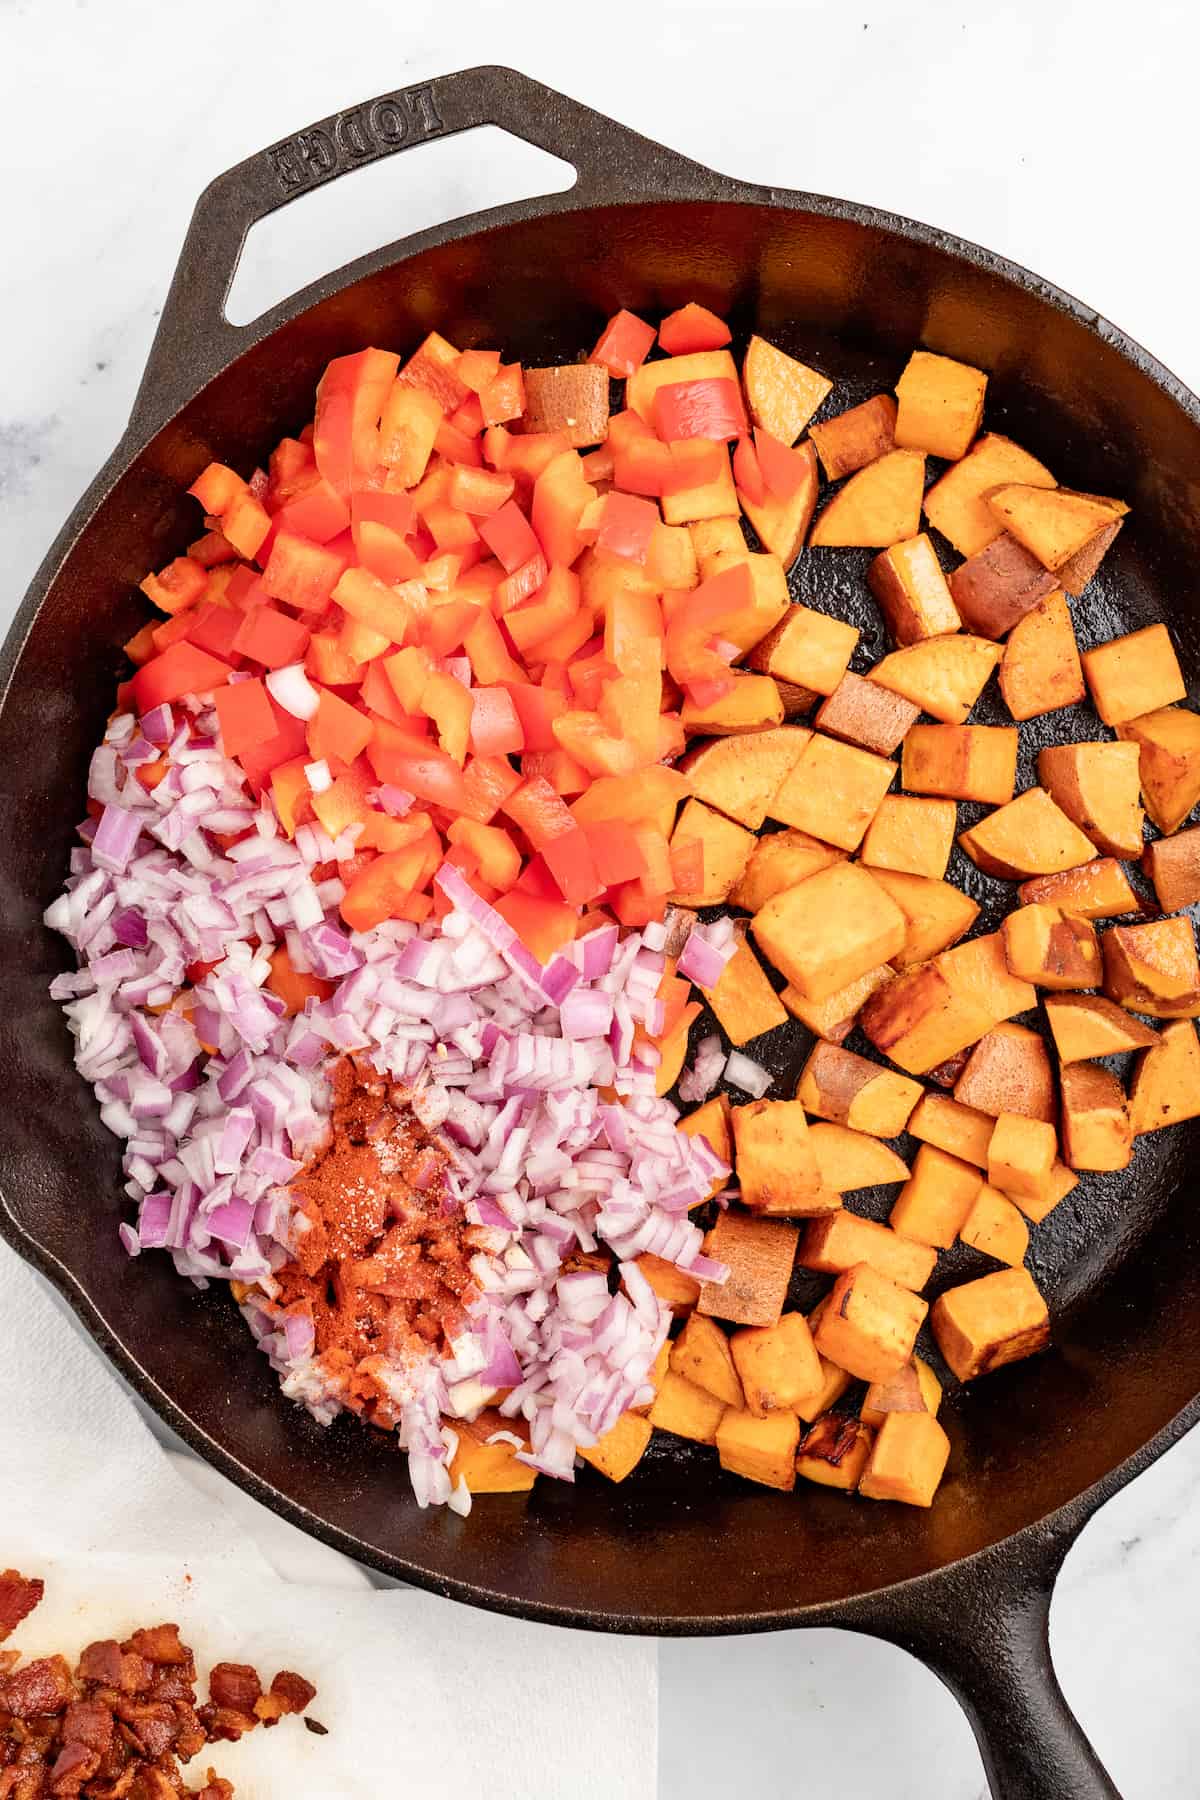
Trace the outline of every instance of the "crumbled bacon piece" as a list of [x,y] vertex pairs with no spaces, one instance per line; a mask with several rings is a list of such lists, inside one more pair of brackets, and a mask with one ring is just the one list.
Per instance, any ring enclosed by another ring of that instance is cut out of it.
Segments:
[[0,1683],[0,1713],[6,1712],[19,1720],[62,1712],[73,1695],[73,1685],[70,1667],[62,1656],[55,1655],[38,1659],[19,1667]]
[[0,1644],[8,1637],[13,1629],[25,1619],[41,1601],[44,1593],[44,1583],[39,1579],[25,1579],[13,1568],[0,1572]]

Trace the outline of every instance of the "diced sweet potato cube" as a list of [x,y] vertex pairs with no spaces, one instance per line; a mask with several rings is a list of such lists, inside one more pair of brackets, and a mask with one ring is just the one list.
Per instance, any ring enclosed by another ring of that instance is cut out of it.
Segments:
[[783,681],[826,695],[833,693],[841,681],[856,646],[859,634],[857,627],[800,604],[789,605],[781,620],[753,648],[748,658],[748,666]]
[[1015,784],[1018,735],[1016,728],[962,725],[914,725],[904,740],[901,783],[904,790],[999,805],[1011,800]]
[[809,1140],[816,1154],[822,1187],[840,1193],[907,1180],[909,1168],[897,1154],[877,1138],[842,1124],[820,1121],[810,1127]]
[[[688,488],[676,489],[663,495],[661,505],[664,522],[669,526],[680,526],[711,518],[727,516],[735,512],[738,504],[737,495],[729,462],[722,460],[719,472],[713,479]],[[665,361],[643,365],[643,369],[667,367]]]
[[888,1414],[877,1434],[857,1491],[866,1498],[893,1501],[925,1508],[931,1506],[949,1458],[951,1442],[937,1419],[927,1412]]
[[702,707],[685,698],[681,711],[681,722],[688,735],[720,736],[762,732],[783,723],[784,707],[777,686],[770,676],[734,672],[732,689],[718,699]]
[[799,1234],[797,1228],[779,1221],[754,1218],[742,1213],[725,1212],[706,1235],[704,1253],[729,1266],[730,1274],[726,1283],[707,1282],[702,1285],[698,1312],[738,1324],[767,1325],[775,1323],[781,1314],[794,1260]]
[[960,1230],[960,1238],[963,1243],[1012,1267],[1023,1266],[1029,1243],[1029,1232],[1025,1219],[1012,1200],[986,1183],[981,1188],[972,1209]]
[[749,944],[743,941],[724,969],[715,989],[704,990],[713,1012],[732,1043],[739,1046],[787,1021],[788,1015]]
[[933,1370],[921,1357],[915,1356],[897,1374],[886,1381],[870,1383],[860,1409],[860,1419],[874,1430],[880,1428],[888,1415],[895,1412],[926,1412],[936,1417],[943,1397],[941,1384]]
[[[818,1361],[821,1373],[820,1382],[814,1389],[797,1401],[794,1410],[803,1421],[810,1423],[817,1419],[839,1400],[852,1384],[853,1378],[846,1372],[818,1353]],[[810,1330],[814,1332],[819,1321],[821,1309],[817,1308],[809,1316]]]
[[812,547],[889,547],[917,534],[920,528],[920,515],[924,485],[925,457],[914,449],[895,449],[852,475],[816,518],[809,540]]
[[812,1424],[801,1439],[795,1465],[797,1475],[814,1483],[853,1493],[861,1478],[871,1451],[873,1440],[871,1431],[864,1423],[843,1414],[826,1413]]
[[752,932],[765,955],[799,993],[811,1001],[825,999],[899,952],[905,942],[905,915],[867,871],[851,863],[840,863],[816,873],[797,886],[775,896],[753,917]]
[[789,446],[794,444],[832,389],[833,383],[827,378],[757,335],[750,338],[744,362],[743,375],[748,409],[752,421]]
[[685,1317],[694,1307],[699,1297],[700,1285],[697,1279],[664,1259],[648,1253],[644,1253],[635,1259],[636,1265],[660,1300],[669,1307],[675,1317]]
[[1004,527],[1048,569],[1058,570],[1129,510],[1122,502],[1061,487],[1051,488],[1004,483],[988,493],[988,505]]
[[960,1103],[997,1119],[1002,1113],[1013,1113],[1050,1124],[1055,1116],[1054,1087],[1048,1054],[1042,1038],[1033,1030],[1004,1021],[989,1031],[976,1045],[955,1084],[954,1097]]
[[862,1381],[884,1380],[897,1372],[911,1357],[916,1336],[929,1310],[926,1302],[877,1271],[865,1262],[838,1275],[816,1330],[815,1343],[821,1354]]
[[911,1116],[907,1129],[917,1139],[981,1169],[986,1168],[988,1146],[994,1126],[994,1117],[942,1094],[926,1091]]
[[896,774],[896,763],[814,732],[771,803],[772,817],[846,850],[856,849]]
[[682,808],[671,838],[672,849],[677,849],[686,843],[698,840],[703,847],[703,880],[699,889],[688,893],[677,892],[672,897],[679,904],[692,907],[722,903],[743,873],[756,841],[753,833],[695,799],[689,799]]
[[1165,912],[1179,911],[1200,901],[1200,826],[1171,837],[1157,840],[1147,846],[1143,858],[1143,869],[1153,883],[1158,901]]
[[947,1291],[935,1302],[931,1312],[932,1329],[944,1359],[962,1383],[1047,1348],[1050,1338],[1048,1308],[1032,1277],[1023,1268],[996,1272]]
[[593,1446],[580,1446],[579,1452],[583,1459],[613,1482],[623,1481],[637,1465],[649,1444],[653,1430],[650,1419],[632,1412],[626,1412],[620,1416],[615,1425]]
[[986,639],[958,632],[944,636],[928,638],[888,655],[872,669],[869,679],[899,694],[939,721],[953,725],[964,723],[1002,655],[999,646]]
[[1176,917],[1134,926],[1113,926],[1103,938],[1104,982],[1105,993],[1125,1008],[1158,1017],[1193,1017],[1200,1013],[1200,972],[1194,928],[1187,917]]
[[1062,593],[1055,590],[1028,613],[1011,629],[997,673],[1003,700],[1014,719],[1024,721],[1084,700],[1086,689],[1069,607]]
[[1115,639],[1082,653],[1084,674],[1097,712],[1106,725],[1119,726],[1185,699],[1187,691],[1169,631],[1161,622]]
[[1178,707],[1166,706],[1125,722],[1118,727],[1118,736],[1138,744],[1140,755],[1140,780],[1145,807],[1153,823],[1167,836],[1175,832],[1200,800],[1200,715]]
[[1013,1195],[1013,1202],[1031,1223],[1040,1223],[1079,1184],[1079,1176],[1063,1162],[1056,1161],[1046,1184],[1036,1197]]
[[715,1444],[717,1428],[725,1409],[724,1403],[707,1391],[669,1369],[647,1416],[650,1426],[705,1444]]
[[1122,527],[1124,519],[1118,516],[1098,532],[1055,572],[1062,587],[1073,596],[1081,595],[1093,577]]
[[729,894],[729,903],[755,913],[774,895],[797,885],[810,875],[845,859],[845,853],[801,831],[787,829],[759,838],[741,879]]
[[1057,589],[1059,581],[1011,536],[1005,532],[953,571],[949,578],[950,593],[966,628],[986,638],[999,641]]
[[928,534],[920,533],[881,552],[868,567],[867,580],[894,641],[902,647],[959,630],[962,622]]
[[942,953],[938,960],[939,967],[955,993],[977,999],[991,1014],[993,1024],[998,1024],[1032,1008],[1037,1002],[1037,991],[1028,983],[1014,976],[1007,966],[1001,933],[995,932],[957,945]]
[[839,1047],[820,1042],[811,1050],[795,1094],[809,1115],[882,1138],[892,1138],[904,1131],[914,1107],[921,1100],[921,1088],[916,1082]]
[[[903,1236],[890,1227],[845,1211],[808,1223],[798,1258],[800,1266],[819,1272],[838,1275],[865,1263],[895,1285],[917,1293],[927,1283],[937,1261],[934,1248]],[[814,1314],[813,1333],[817,1333],[819,1322]],[[822,1351],[836,1361],[832,1351]]]
[[584,363],[540,368],[524,368],[525,409],[521,429],[530,433],[562,432],[573,447],[580,448],[603,443],[607,437],[609,412],[609,380],[607,370],[597,364]]
[[1144,817],[1140,802],[1139,751],[1134,743],[1105,741],[1048,746],[1039,751],[1038,780],[1068,817],[1086,834],[1101,853],[1119,858],[1136,858],[1142,851]]
[[1025,880],[1037,875],[1054,874],[1095,859],[1098,854],[1094,845],[1042,788],[1032,788],[958,836],[960,846],[984,872],[1004,879]]
[[493,1408],[487,1408],[472,1421],[455,1420],[454,1425],[459,1441],[449,1472],[452,1485],[464,1479],[471,1494],[528,1492],[534,1487],[537,1470],[517,1460],[515,1447],[509,1442],[488,1443],[487,1439],[499,1430],[524,1438],[527,1434],[523,1422],[509,1419]]
[[765,550],[779,558],[785,568],[789,568],[803,546],[815,509],[819,488],[816,451],[812,443],[807,441],[795,447],[796,453],[802,460],[801,479],[792,493],[785,498],[768,491],[760,502],[740,491],[735,495]]
[[720,1423],[715,1439],[722,1468],[755,1482],[785,1491],[791,1491],[795,1484],[795,1462],[801,1423],[793,1412],[777,1411],[758,1419],[749,1413],[727,1409]]
[[780,997],[788,1012],[803,1023],[821,1040],[841,1045],[853,1028],[860,1012],[870,997],[893,980],[895,971],[886,963],[875,966],[844,987],[818,1001],[809,1000],[790,985],[782,990]]
[[758,731],[743,738],[723,737],[688,752],[678,766],[687,774],[694,798],[718,810],[750,831],[758,831],[767,816],[771,800],[799,757],[811,733],[803,728],[782,726],[777,729]]
[[1064,1159],[1071,1169],[1110,1171],[1126,1168],[1132,1158],[1133,1136],[1125,1094],[1117,1077],[1097,1063],[1081,1062],[1063,1066],[1060,1072],[1062,1104],[1061,1118]]
[[[638,413],[645,422],[653,427],[655,396],[662,385],[707,379],[727,380],[738,383],[738,372],[732,354],[726,349],[717,349],[644,362],[627,380],[625,394],[627,407]],[[735,513],[737,507],[731,506],[724,509],[727,514]]]
[[937,1248],[949,1248],[955,1241],[978,1195],[983,1177],[978,1169],[928,1144],[922,1144],[916,1155],[910,1177],[893,1205],[889,1221],[894,1231],[916,1242]]
[[1057,1136],[1054,1125],[1016,1113],[1001,1113],[997,1118],[989,1149],[987,1171],[989,1184],[1010,1196],[1037,1200],[1045,1190],[1057,1157]]
[[1200,1046],[1195,1025],[1186,1019],[1166,1024],[1153,1046],[1140,1052],[1134,1065],[1129,1102],[1130,1123],[1135,1136],[1146,1134],[1200,1115]]
[[909,1074],[924,1074],[979,1039],[992,1026],[992,1010],[973,994],[954,992],[938,963],[930,962],[907,969],[869,999],[859,1018],[863,1031],[876,1048]]
[[979,913],[979,904],[960,889],[945,881],[872,865],[872,873],[904,913],[906,921],[906,937],[903,949],[892,960],[894,968],[901,971],[926,960],[956,943],[973,925]]
[[951,462],[965,456],[977,432],[982,416],[987,377],[983,371],[951,358],[922,350],[913,352],[897,384],[898,413],[895,434],[896,444],[918,449]]
[[997,486],[1015,482],[1030,486],[1055,487],[1054,477],[1039,461],[1008,438],[994,433],[984,433],[962,459],[954,464],[925,494],[925,512],[931,524],[966,558],[973,557],[1001,534],[1002,526],[987,503],[986,495]]
[[1112,859],[1105,858],[1055,874],[1035,878],[1022,884],[1018,892],[1021,905],[1048,903],[1058,905],[1064,912],[1090,919],[1100,919],[1140,911],[1142,907],[1123,867]]
[[744,1203],[749,1207],[782,1210],[781,1201],[788,1212],[803,1211],[805,1202],[816,1196],[821,1184],[817,1160],[801,1102],[760,1099],[731,1109],[738,1178]]
[[821,1384],[821,1368],[808,1322],[802,1313],[785,1313],[773,1327],[746,1327],[732,1334],[730,1349],[745,1396],[746,1409],[759,1419],[776,1410],[797,1411],[797,1404]]
[[1084,994],[1047,995],[1045,1002],[1046,1015],[1060,1061],[1067,1063],[1085,1061],[1152,1045],[1158,1040],[1152,1028],[1133,1018],[1113,1001],[1098,995]]
[[823,701],[814,719],[815,725],[827,735],[883,756],[891,756],[918,719],[920,709],[909,700],[847,670],[834,692]]
[[863,839],[860,859],[865,865],[910,873],[939,881],[945,874],[954,840],[957,818],[956,802],[945,799],[887,794],[884,798]]
[[715,1321],[695,1312],[688,1320],[680,1335],[669,1348],[670,1366],[675,1373],[709,1393],[726,1405],[741,1409],[746,1405],[742,1387],[730,1348],[730,1340]]
[[844,412],[811,427],[808,435],[814,444],[827,480],[837,481],[874,461],[894,448],[894,433],[897,407],[891,395],[879,394]]
[[1093,923],[1045,902],[1017,909],[1005,918],[1002,927],[1006,959],[1012,974],[1049,990],[1083,990],[1099,985],[1102,964],[1098,940]]

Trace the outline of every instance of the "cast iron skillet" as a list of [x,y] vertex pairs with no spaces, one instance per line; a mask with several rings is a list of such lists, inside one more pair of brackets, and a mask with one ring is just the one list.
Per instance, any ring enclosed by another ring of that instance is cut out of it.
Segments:
[[[118,1156],[72,1066],[63,1021],[45,992],[62,952],[39,921],[64,872],[90,751],[109,707],[124,640],[144,617],[136,580],[182,548],[197,526],[183,487],[212,455],[247,469],[310,414],[314,382],[328,357],[372,342],[408,349],[434,324],[460,344],[497,343],[528,362],[573,358],[621,304],[653,317],[693,296],[799,352],[837,378],[836,407],[888,386],[918,342],[991,370],[988,414],[1077,486],[1127,496],[1134,521],[1074,614],[1084,643],[1166,616],[1193,684],[1200,669],[1194,575],[1200,556],[1200,404],[1152,358],[1078,303],[1003,260],[924,226],[841,201],[750,186],[707,171],[511,71],[483,67],[384,97],[301,133],[218,178],[199,201],[127,434],[66,525],[31,588],[3,653],[0,1013],[4,1237],[56,1285],[119,1370],[191,1445],[255,1496],[327,1542],[390,1574],[471,1603],[550,1622],[618,1631],[697,1635],[830,1624],[883,1636],[923,1657],[968,1707],[996,1794],[1058,1800],[1115,1793],[1065,1704],[1048,1661],[1049,1591],[1068,1548],[1091,1513],[1194,1423],[1200,1386],[1200,1220],[1181,1185],[1198,1140],[1186,1127],[1143,1141],[1127,1178],[1091,1179],[1040,1228],[1032,1267],[1054,1302],[1055,1351],[948,1397],[951,1476],[931,1513],[849,1502],[822,1489],[784,1497],[721,1475],[710,1454],[653,1453],[624,1485],[543,1483],[534,1497],[482,1500],[468,1519],[415,1509],[389,1442],[346,1421],[327,1432],[285,1404],[224,1295],[192,1293],[159,1257],[130,1264],[117,1244]],[[572,191],[465,219],[362,258],[240,330],[224,321],[222,306],[247,228],[282,203],[357,164],[480,123],[498,124],[577,166]],[[857,614],[870,656],[882,643],[854,552],[802,556],[793,589]],[[795,1070],[806,1049],[797,1031],[769,1050],[779,1069]],[[983,881],[978,887],[993,922],[1008,890]],[[1090,735],[1068,716],[1062,735]]]

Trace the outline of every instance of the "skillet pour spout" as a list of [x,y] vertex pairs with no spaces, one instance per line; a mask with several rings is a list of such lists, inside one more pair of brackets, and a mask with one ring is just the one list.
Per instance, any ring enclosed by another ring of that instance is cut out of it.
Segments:
[[[1053,1310],[1055,1349],[946,1398],[951,1475],[932,1512],[751,1489],[689,1453],[655,1447],[624,1485],[543,1483],[530,1497],[490,1496],[466,1518],[416,1508],[388,1442],[346,1420],[326,1430],[287,1406],[225,1295],[186,1288],[161,1258],[128,1262],[116,1236],[121,1200],[117,1153],[72,1065],[68,1035],[47,991],[61,954],[40,918],[59,886],[124,642],[144,619],[136,583],[195,535],[186,486],[211,457],[248,471],[284,433],[300,428],[327,360],[373,343],[410,351],[432,325],[463,346],[497,342],[522,362],[574,361],[620,306],[654,317],[696,298],[728,318],[740,342],[756,330],[833,378],[838,409],[890,388],[918,343],[989,370],[989,419],[1082,488],[1127,497],[1133,516],[1074,615],[1084,645],[1165,619],[1193,692],[1200,672],[1200,614],[1192,597],[1200,549],[1200,401],[1114,326],[1024,270],[931,228],[840,200],[749,185],[709,171],[511,70],[479,67],[383,95],[298,132],[217,178],[197,204],[128,431],[65,525],[26,596],[0,661],[1,826],[0,1233],[58,1287],[112,1363],[197,1451],[249,1492],[314,1535],[390,1575],[474,1604],[552,1623],[613,1631],[708,1635],[829,1624],[883,1636],[924,1658],[968,1708],[995,1794],[1006,1800],[1093,1800],[1116,1793],[1066,1706],[1050,1666],[1046,1627],[1050,1590],[1067,1549],[1092,1512],[1195,1422],[1200,1386],[1200,1214],[1183,1193],[1200,1141],[1195,1124],[1142,1140],[1133,1174],[1100,1177],[1038,1227],[1031,1267]],[[360,258],[239,329],[222,308],[247,232],[257,220],[353,168],[482,124],[498,125],[576,167],[572,190],[458,220]],[[792,595],[854,620],[876,654],[884,640],[862,580],[866,553],[813,551],[791,571]],[[774,1056],[773,1075],[794,1081],[808,1044],[800,1026]],[[1050,717],[1029,735],[1032,750],[1075,728]]]

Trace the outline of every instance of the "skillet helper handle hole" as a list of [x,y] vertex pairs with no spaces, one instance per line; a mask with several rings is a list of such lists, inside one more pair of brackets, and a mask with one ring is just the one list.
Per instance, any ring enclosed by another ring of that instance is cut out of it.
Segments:
[[722,178],[513,69],[481,66],[424,81],[348,108],[261,150],[213,180],[197,201],[130,419],[130,435],[149,436],[226,362],[272,328],[277,318],[268,311],[250,327],[232,324],[226,315],[226,303],[249,231],[269,214],[350,171],[454,133],[494,125],[574,167],[577,177],[565,206],[714,191]]
[[980,1750],[993,1800],[1122,1800],[1062,1693],[1050,1657],[1048,1618],[1054,1583],[1074,1534],[1044,1533],[1031,1541],[1011,1540],[929,1580],[864,1603],[860,1614],[846,1623],[904,1647],[940,1677],[966,1711]]

